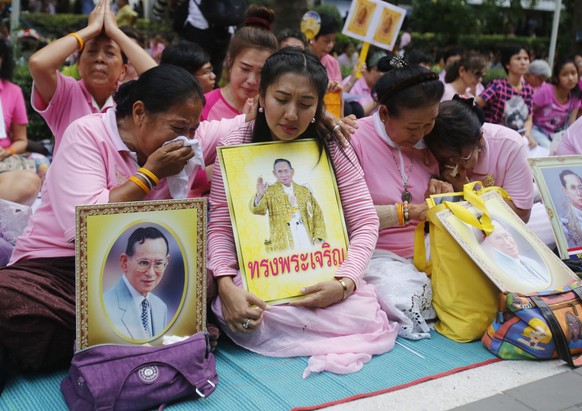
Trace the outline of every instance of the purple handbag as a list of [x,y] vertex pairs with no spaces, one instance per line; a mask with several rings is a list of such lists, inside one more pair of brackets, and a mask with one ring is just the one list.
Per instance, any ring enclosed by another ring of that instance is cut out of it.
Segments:
[[204,398],[213,392],[218,382],[215,359],[210,350],[207,334],[200,332],[183,341],[169,345],[153,347],[145,346],[103,345],[91,347],[74,355],[68,375],[61,383],[61,391],[70,410],[141,410],[148,409],[179,400]]

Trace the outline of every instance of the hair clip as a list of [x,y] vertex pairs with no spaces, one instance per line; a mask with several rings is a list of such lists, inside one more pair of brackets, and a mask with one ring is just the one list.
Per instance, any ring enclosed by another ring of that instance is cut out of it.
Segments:
[[395,56],[391,58],[390,62],[390,66],[394,67],[392,68],[400,69],[406,67],[407,65],[406,61],[400,56]]
[[483,112],[479,106],[474,102],[475,98],[465,98],[461,97],[457,94],[455,94],[452,100],[460,103],[468,107],[476,116],[481,124],[482,125],[483,125],[485,121],[485,117]]
[[464,98],[459,95],[460,94],[456,94],[453,96],[453,100],[465,104],[467,107],[472,108],[474,104],[474,98]]

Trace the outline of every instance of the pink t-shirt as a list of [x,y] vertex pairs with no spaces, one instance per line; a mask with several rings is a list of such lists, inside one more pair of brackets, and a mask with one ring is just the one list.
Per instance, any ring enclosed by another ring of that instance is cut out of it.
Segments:
[[325,54],[320,60],[322,64],[326,69],[330,81],[336,81],[341,82],[342,78],[340,66],[338,61],[331,54]]
[[12,143],[12,133],[11,128],[12,124],[22,125],[26,125],[28,121],[25,103],[22,89],[17,85],[6,80],[0,80],[0,96],[4,121],[5,124],[6,138],[0,138],[0,147],[4,148],[9,147]]
[[527,210],[533,207],[533,179],[527,158],[527,146],[519,133],[504,126],[490,123],[486,123],[482,126],[484,145],[478,157],[478,162],[469,177],[470,181],[480,181],[486,186],[499,186],[506,190],[511,197],[516,207]]
[[[115,116],[115,109],[106,112],[86,116],[74,122],[64,133],[60,150],[56,153],[43,185],[41,204],[29,221],[28,226],[17,242],[11,258],[11,263],[28,258],[44,258],[68,256],[74,256],[75,218],[75,206],[108,203],[110,190],[123,183],[138,170],[138,166],[135,154],[130,152],[119,136]],[[211,163],[216,156],[215,148],[221,137],[239,127],[244,120],[244,116],[219,122],[202,122],[195,136],[201,143],[207,164]],[[162,179],[158,185],[146,196],[145,200],[171,199],[166,180]],[[190,186],[195,176],[194,173],[190,178]]]
[[576,96],[572,96],[566,104],[561,104],[556,100],[555,86],[549,83],[545,83],[535,92],[533,100],[533,120],[535,124],[548,134],[552,134],[563,129],[567,125],[569,118],[569,113],[579,109],[581,104],[580,98]]
[[56,153],[66,129],[72,122],[86,115],[94,113],[103,112],[114,105],[113,99],[109,98],[101,110],[96,105],[93,98],[86,88],[82,80],[76,80],[57,71],[57,87],[53,96],[48,105],[37,92],[34,83],[31,98],[32,106],[44,119],[55,137],[54,152]]
[[243,114],[227,102],[220,89],[215,89],[205,94],[206,103],[201,115],[201,120],[220,120],[224,118],[232,118],[238,115]]
[[[399,151],[388,138],[383,124],[377,114],[358,120],[358,128],[352,136],[351,143],[358,157],[365,174],[365,180],[375,205],[393,205],[397,203],[402,203],[403,181],[403,174],[408,177],[407,187],[412,196],[412,202],[416,204],[424,203],[429,180],[439,174],[438,163],[432,154],[425,148],[420,149],[408,147],[403,147],[401,151],[404,162],[404,172],[402,173],[400,156]],[[389,250],[407,259],[414,255],[414,231],[418,221],[412,221],[408,226],[381,229],[376,249]],[[428,166],[424,161],[428,159]]]
[[580,117],[567,129],[560,144],[559,145],[556,154],[559,155],[577,155],[582,154],[582,117]]
[[[335,277],[350,277],[358,287],[363,276],[376,242],[378,231],[378,218],[365,183],[362,170],[353,151],[350,147],[341,149],[335,141],[329,141],[330,158],[333,164],[349,238],[348,256],[336,273]],[[210,218],[208,232],[208,248],[209,268],[215,276],[236,276],[238,271],[238,262],[230,215],[219,161],[214,166],[213,182],[210,198]],[[226,137],[220,143],[226,145],[234,145],[246,143],[250,143],[253,123],[249,123]]]
[[[344,92],[343,95],[344,101],[348,102],[351,101],[355,101],[359,102],[363,107],[373,102],[373,98],[369,87],[363,76],[356,81],[352,87],[349,92]],[[344,86],[350,82],[352,76],[350,75],[345,78],[342,82]]]

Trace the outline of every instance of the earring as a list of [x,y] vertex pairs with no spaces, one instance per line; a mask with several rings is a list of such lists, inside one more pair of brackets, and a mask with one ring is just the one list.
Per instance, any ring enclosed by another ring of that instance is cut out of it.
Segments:
[[384,122],[387,120],[385,118],[381,117],[380,118],[381,122],[385,123]]
[[259,107],[258,110],[260,113],[264,113],[262,112],[264,111],[262,107]]
[[313,119],[310,121],[312,124],[315,123],[316,119],[315,121],[315,118],[311,118]]

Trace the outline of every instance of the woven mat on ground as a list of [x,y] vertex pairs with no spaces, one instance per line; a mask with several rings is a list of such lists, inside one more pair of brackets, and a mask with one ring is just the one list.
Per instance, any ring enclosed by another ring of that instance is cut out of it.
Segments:
[[[171,411],[192,410],[287,410],[300,408],[315,409],[336,403],[383,393],[467,369],[499,361],[478,342],[468,343],[457,343],[433,332],[432,338],[419,341],[397,340],[406,347],[397,344],[391,352],[373,358],[360,372],[348,375],[337,375],[329,373],[312,374],[306,379],[302,379],[302,374],[307,364],[307,357],[285,358],[264,357],[237,347],[229,341],[221,341],[216,355],[219,384],[215,392],[205,399],[175,404],[165,408]],[[13,376],[8,382],[4,392],[0,397],[0,410],[65,410],[66,406],[60,391],[60,381],[67,375],[64,371],[38,376]]]

